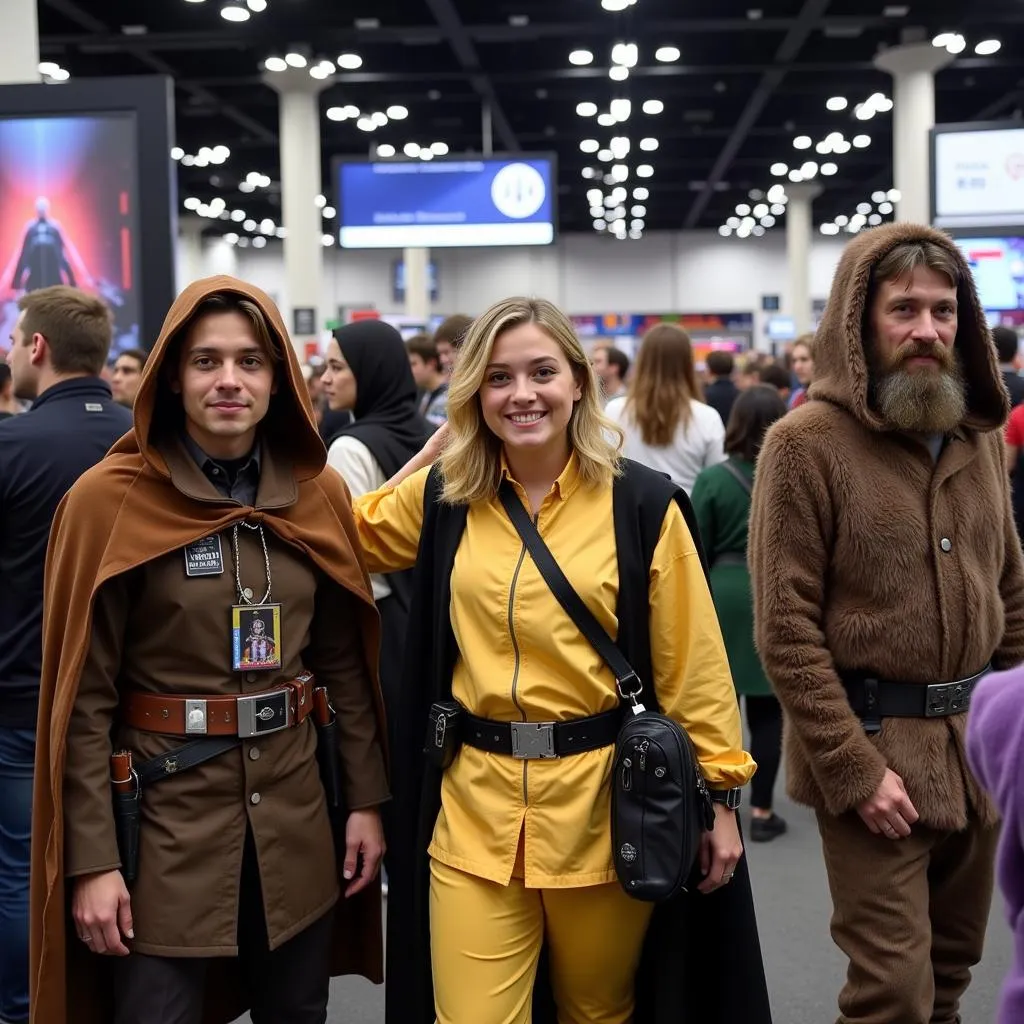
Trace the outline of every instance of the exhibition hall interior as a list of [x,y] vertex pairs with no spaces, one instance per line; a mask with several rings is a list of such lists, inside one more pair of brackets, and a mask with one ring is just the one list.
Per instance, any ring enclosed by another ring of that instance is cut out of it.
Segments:
[[[1024,0],[2,0],[0,26],[0,357],[10,350],[23,296],[50,285],[72,285],[102,297],[113,314],[110,372],[121,354],[152,349],[176,295],[197,279],[227,274],[259,287],[279,306],[313,395],[336,330],[351,323],[384,320],[411,343],[457,314],[472,318],[508,295],[544,298],[566,313],[589,356],[610,345],[635,363],[644,335],[664,322],[685,328],[702,382],[713,353],[729,353],[738,384],[745,367],[792,400],[807,388],[791,361],[794,343],[820,326],[843,250],[858,236],[895,221],[930,225],[948,233],[967,259],[988,326],[1010,329],[1024,353]],[[782,1024],[814,1024],[833,1019],[846,964],[826,932],[832,907],[814,813],[786,797],[783,766],[775,801],[789,833],[750,847],[749,860],[774,1019]],[[1013,942],[997,897],[988,928],[986,952],[962,1005],[963,1022],[993,1021],[1000,985],[1013,960]],[[357,977],[332,981],[330,1024],[383,1022],[383,989]]]

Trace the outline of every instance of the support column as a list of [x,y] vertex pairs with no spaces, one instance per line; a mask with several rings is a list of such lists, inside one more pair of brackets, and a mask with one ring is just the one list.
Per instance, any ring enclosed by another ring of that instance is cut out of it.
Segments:
[[[292,336],[293,343],[300,355],[304,353],[306,342],[317,339],[324,311],[319,308],[323,293],[323,231],[320,211],[315,201],[321,190],[321,139],[318,96],[326,82],[311,78],[307,70],[290,68],[285,72],[265,74],[264,82],[279,93],[279,142],[283,225],[288,230],[283,242],[284,249],[286,306],[282,311]],[[296,324],[295,310],[312,310],[312,316],[303,313]]]
[[812,202],[821,192],[821,187],[811,183],[786,184],[788,200],[786,214],[786,231],[788,278],[785,308],[794,321],[797,336],[811,330],[813,321],[810,292],[810,249],[813,233]]
[[875,66],[893,77],[893,114],[894,186],[901,195],[896,207],[896,220],[922,224],[930,224],[930,192],[931,182],[929,132],[935,123],[934,73],[954,61],[954,56],[944,49],[932,46],[930,42],[912,42],[884,51],[875,57]]
[[0,34],[0,84],[36,83],[40,81],[39,69],[40,57],[37,10],[37,0],[3,0],[3,30]]
[[405,269],[405,315],[427,324],[429,320],[431,305],[429,279],[429,270],[430,250],[425,248],[406,248],[403,254]]
[[179,294],[192,282],[205,276],[202,231],[210,222],[199,217],[186,215],[178,217],[179,233],[176,257],[176,289]]

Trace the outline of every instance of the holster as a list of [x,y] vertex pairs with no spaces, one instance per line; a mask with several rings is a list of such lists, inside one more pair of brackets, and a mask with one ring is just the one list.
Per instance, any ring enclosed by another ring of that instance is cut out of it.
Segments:
[[111,755],[110,772],[116,837],[121,863],[121,873],[127,885],[134,882],[137,876],[139,859],[141,788],[138,776],[134,770],[131,751],[119,751]]
[[327,687],[315,687],[313,693],[313,717],[317,735],[317,759],[328,810],[335,834],[343,836],[347,815],[345,805],[336,714],[330,703]]

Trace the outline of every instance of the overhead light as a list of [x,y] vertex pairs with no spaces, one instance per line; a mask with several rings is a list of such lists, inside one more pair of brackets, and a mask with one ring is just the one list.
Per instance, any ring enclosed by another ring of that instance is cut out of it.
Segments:
[[945,47],[949,53],[956,55],[962,52],[966,49],[966,38],[962,35],[957,33],[948,41]]
[[347,117],[351,119],[359,118],[361,112],[359,108],[353,105],[346,105],[343,109]]
[[766,233],[766,229],[762,225],[758,224],[752,228],[752,233],[757,237],[762,237]]
[[831,236],[838,235],[840,229],[838,225],[834,223],[825,223],[820,226],[820,230],[823,235]]
[[280,239],[287,237],[287,229],[283,226],[278,226],[275,232],[275,236]]
[[894,212],[894,207],[892,203],[887,201],[884,201],[878,204],[878,212],[886,216]]
[[617,182],[622,182],[628,180],[629,174],[629,167],[622,163],[613,165],[611,172],[611,177]]
[[617,13],[626,9],[636,3],[636,0],[601,0],[601,4],[602,8],[610,12]]
[[627,189],[621,186],[618,186],[612,190],[609,198],[611,198],[613,206],[619,206],[625,203],[628,197]]
[[222,236],[224,241],[228,244],[234,245],[238,243],[239,239],[239,235],[234,232],[229,232]]
[[340,122],[346,120],[348,116],[344,107],[333,106],[327,109],[326,116],[330,121]]
[[681,51],[676,47],[671,45],[663,46],[656,50],[655,59],[660,62],[670,63],[679,60],[681,56]]
[[444,156],[448,154],[450,150],[448,144],[443,142],[435,142],[431,144],[430,149],[431,153],[435,156]]
[[234,223],[242,223],[246,218],[246,214],[244,210],[236,209],[231,211],[230,218]]
[[786,199],[785,187],[781,184],[776,184],[769,189],[767,193],[767,199],[772,203],[783,203]]
[[844,215],[838,215],[834,220],[835,225],[840,228],[849,225],[849,218]]
[[795,183],[799,183],[803,181],[803,177],[801,173],[798,169],[790,170],[788,177],[791,182]]
[[785,205],[781,203],[776,203],[771,206],[770,211],[771,215],[775,217],[780,217],[784,215],[786,211]]
[[595,58],[591,51],[583,49],[579,49],[571,52],[569,56],[569,62],[574,65],[579,66],[583,66],[591,64]]
[[771,164],[770,173],[774,176],[784,176],[788,173],[789,169],[787,164],[782,162],[778,162]]
[[893,203],[897,203],[901,201],[902,197],[900,190],[894,188],[888,191],[887,196],[888,200]]
[[195,197],[187,197],[183,202],[184,208],[193,211],[198,210],[201,205],[201,200]]
[[978,43],[975,47],[974,53],[980,56],[987,56],[997,53],[1001,48],[1001,41],[994,39],[990,39]]
[[726,225],[722,225],[718,230],[720,235],[724,237],[729,237],[732,233],[732,228]]
[[644,226],[644,222],[641,218],[637,218],[632,220],[630,224],[630,228],[635,231],[641,231]]
[[629,76],[629,70],[626,66],[616,65],[609,69],[609,77],[611,80],[619,82],[627,80]]
[[600,176],[600,171],[592,167],[586,167],[582,169],[581,175],[584,179],[591,180]]
[[433,151],[426,147],[422,147],[419,155],[421,160],[426,161],[431,161],[434,157]]
[[751,211],[751,207],[746,204],[738,204],[735,213],[741,217],[745,217],[750,215]]
[[857,213],[864,216],[872,212],[872,207],[870,203],[865,202],[857,205],[856,209]]
[[861,103],[856,106],[854,110],[854,116],[859,120],[864,121],[869,120],[875,116],[875,109],[867,103]]
[[182,159],[185,154],[183,148],[176,146],[171,149],[170,153],[171,159],[177,161]]
[[590,154],[595,153],[601,148],[599,142],[595,139],[585,139],[580,142],[579,147],[582,152]]
[[341,69],[346,70],[355,70],[361,67],[363,63],[362,58],[357,54],[353,53],[343,53],[337,57],[336,62]]
[[394,157],[396,153],[396,150],[394,146],[390,144],[381,144],[376,149],[376,156],[383,158],[387,158]]
[[603,127],[612,127],[618,123],[617,118],[610,113],[602,113],[597,117],[598,124]]
[[616,122],[622,122],[629,119],[631,112],[631,101],[628,99],[617,98],[612,100],[609,105],[609,112]]
[[322,215],[324,219],[332,219],[336,216],[337,212],[336,208],[332,206],[326,206],[322,211]]
[[586,117],[596,116],[598,108],[595,103],[588,101],[577,103],[576,112],[579,116]]
[[272,234],[276,227],[275,223],[271,218],[266,218],[259,224],[259,230],[264,234]]
[[288,66],[299,69],[305,68],[308,63],[307,58],[302,54],[295,52],[290,52],[285,55],[285,61]]
[[640,201],[646,201],[649,197],[650,193],[646,187],[641,186],[633,189],[633,199]]
[[861,148],[859,149],[867,148],[871,143],[871,136],[864,134],[855,136],[852,140],[852,145],[856,148]]
[[836,112],[844,110],[848,107],[848,102],[847,98],[840,96],[835,96],[828,99],[826,103],[826,108],[830,111]]
[[221,9],[220,13],[222,18],[231,22],[241,23],[247,21],[251,16],[249,10],[234,0],[229,0]]
[[403,147],[403,151],[406,156],[412,158],[420,157],[421,149],[418,143],[410,142]]
[[385,127],[388,122],[388,118],[386,114],[378,111],[373,113],[370,117],[376,127]]
[[248,232],[252,232],[256,231],[258,226],[256,221],[250,218],[246,220],[243,224],[243,228]]
[[776,223],[776,218],[769,213],[761,218],[761,224],[766,228],[774,227]]
[[264,248],[267,244],[267,240],[264,236],[259,236],[252,239],[251,243],[253,247],[258,248]]
[[333,64],[322,62],[314,66],[309,69],[309,73],[311,77],[317,80],[325,80],[336,72]]
[[833,152],[839,155],[843,155],[849,152],[852,147],[850,142],[843,140],[842,142],[838,142],[833,145]]
[[407,118],[409,114],[408,110],[405,106],[396,104],[388,107],[386,111],[386,117],[393,120],[402,120]]
[[753,207],[752,214],[759,219],[769,215],[769,208],[767,204],[761,203]]
[[54,62],[46,61],[39,63],[38,68],[39,73],[46,76],[53,76],[61,70],[60,65]]
[[645,114],[652,115],[657,115],[662,113],[664,109],[664,103],[659,99],[649,99],[642,104],[642,109]]
[[800,167],[800,173],[803,179],[810,179],[817,175],[818,171],[818,164],[813,161],[807,161]]
[[738,229],[742,223],[738,217],[729,217],[726,222],[727,226],[734,230]]
[[372,118],[363,116],[357,122],[357,127],[362,131],[367,132],[371,132],[375,130],[377,126]]
[[657,150],[659,146],[658,140],[652,137],[642,138],[639,144],[641,150],[648,152],[652,152]]
[[246,0],[248,8],[254,13],[262,13],[268,8],[267,0]]
[[642,218],[646,216],[647,210],[645,206],[641,205],[636,205],[631,208],[631,215],[635,217]]
[[244,193],[251,193],[255,191],[256,186],[250,182],[246,181],[239,182],[238,190]]
[[871,214],[868,219],[869,226],[877,226],[881,224],[883,220],[882,216],[876,213],[877,214]]
[[611,52],[611,63],[628,68],[635,67],[638,62],[638,48],[636,43],[620,43],[614,45]]
[[838,171],[838,165],[833,162],[828,162],[821,165],[820,172],[823,176],[834,176]]
[[314,199],[314,204],[317,208],[322,210],[327,204],[327,200],[326,196],[322,194],[318,194]]
[[603,217],[604,213],[604,209],[603,205],[596,205],[590,207],[590,215],[595,218]]
[[794,149],[803,150],[811,148],[813,141],[809,136],[803,135],[794,138],[793,143]]
[[954,37],[955,34],[951,32],[944,32],[935,36],[932,41],[932,45],[937,48],[945,48]]
[[646,164],[641,164],[636,169],[636,173],[639,178],[649,178],[653,176],[654,170],[653,166]]
[[608,224],[602,219],[595,219],[593,222],[593,228],[598,231],[606,230]]
[[612,139],[609,144],[609,149],[616,160],[624,160],[630,151],[631,145],[628,137],[620,136]]
[[592,189],[588,190],[586,194],[588,200],[593,206],[603,202],[603,194],[601,190],[593,187]]
[[885,191],[874,191],[871,196],[871,201],[874,203],[881,203],[886,201],[887,195]]

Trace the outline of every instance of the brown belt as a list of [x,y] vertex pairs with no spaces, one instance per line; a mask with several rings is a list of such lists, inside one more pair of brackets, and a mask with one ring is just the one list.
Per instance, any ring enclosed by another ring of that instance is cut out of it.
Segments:
[[313,711],[314,676],[308,672],[271,690],[249,695],[229,696],[171,695],[134,692],[121,704],[122,721],[128,727],[150,732],[183,737],[216,736],[237,736],[243,739],[266,735],[301,724]]

